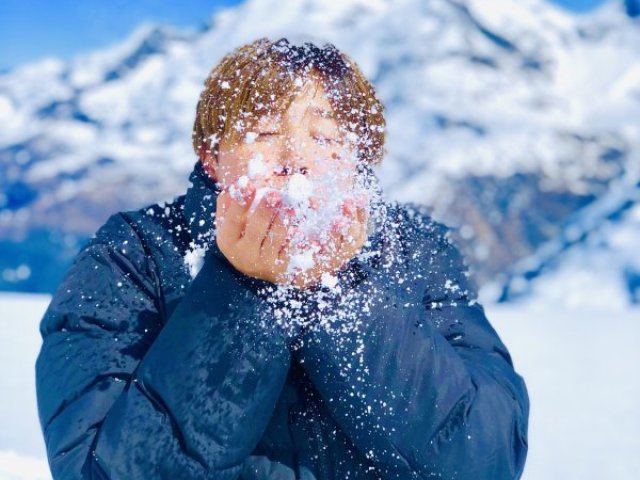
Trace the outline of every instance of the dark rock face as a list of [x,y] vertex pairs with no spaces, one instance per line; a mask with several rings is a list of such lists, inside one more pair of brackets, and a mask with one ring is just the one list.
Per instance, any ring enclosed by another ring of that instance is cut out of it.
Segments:
[[626,12],[630,17],[635,18],[640,17],[640,0],[625,0],[625,8]]

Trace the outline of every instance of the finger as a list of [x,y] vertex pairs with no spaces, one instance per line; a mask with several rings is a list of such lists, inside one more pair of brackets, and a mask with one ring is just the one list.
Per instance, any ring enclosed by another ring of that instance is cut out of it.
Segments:
[[360,247],[364,242],[366,238],[367,227],[366,222],[366,214],[363,209],[358,209],[357,215],[357,221],[355,221],[349,226],[348,232],[345,236],[345,239],[351,246]]
[[248,223],[249,213],[248,215],[249,209],[256,195],[256,189],[252,185],[243,190],[241,194],[232,205],[235,208],[233,212],[240,220],[240,230],[235,232],[235,239],[238,240],[242,239],[245,234]]
[[289,237],[285,237],[284,241],[283,241],[278,250],[277,254],[277,258],[280,260],[286,260],[288,264],[287,254],[290,249],[291,245],[291,241]]
[[245,194],[244,201],[244,205],[236,199],[232,197],[228,190],[223,190],[218,196],[218,201],[221,202],[221,213],[216,220],[216,227],[221,237],[234,242],[241,237],[246,219],[246,210],[255,195],[255,188],[250,186]]
[[363,224],[359,222],[352,222],[347,231],[343,234],[336,234],[335,237],[336,238],[335,253],[332,257],[334,264],[338,265],[338,269],[347,261],[351,259],[363,245],[365,238],[365,228]]
[[351,217],[355,214],[356,204],[356,200],[352,198],[346,198],[341,204],[341,210],[342,214],[346,216]]
[[272,215],[269,223],[265,233],[263,236],[259,246],[260,254],[263,255],[265,251],[265,244],[270,244],[274,243],[274,231],[275,233],[274,224],[276,226],[279,215],[277,211],[272,213]]
[[330,234],[332,235],[343,234],[347,233],[351,225],[354,221],[353,218],[346,216],[341,216],[334,219],[331,223]]
[[366,226],[368,219],[369,214],[368,209],[364,206],[360,206],[358,207],[357,208],[357,212],[356,217],[360,223],[364,224]]
[[331,264],[336,268],[340,268],[343,264],[353,256],[352,249],[348,244],[346,237],[344,234],[341,233],[336,235],[334,242],[333,248],[330,259],[332,260]]
[[296,235],[296,230],[299,228],[295,225],[294,221],[296,214],[295,210],[291,207],[285,206],[280,209],[280,216],[278,220],[284,231],[284,237],[283,242],[280,246],[278,252],[279,259],[289,247]]
[[283,222],[280,214],[276,214],[262,242],[260,253],[261,257],[266,260],[273,263],[275,272],[281,272],[285,270],[288,262],[284,258],[286,244],[288,243],[287,234],[287,229]]
[[245,228],[245,232],[242,239],[246,245],[246,247],[253,255],[258,256],[265,237],[270,226],[273,222],[278,213],[278,209],[282,202],[281,198],[278,192],[274,191],[270,191],[262,198],[252,214],[248,217]]
[[366,232],[366,225],[367,219],[366,208],[352,204],[347,207],[347,212],[345,215],[345,220],[349,225],[340,232],[344,234],[345,239],[350,243],[359,241],[363,231]]
[[370,199],[369,195],[365,192],[358,194],[354,197],[354,199],[356,207],[365,207],[365,208],[369,205]]

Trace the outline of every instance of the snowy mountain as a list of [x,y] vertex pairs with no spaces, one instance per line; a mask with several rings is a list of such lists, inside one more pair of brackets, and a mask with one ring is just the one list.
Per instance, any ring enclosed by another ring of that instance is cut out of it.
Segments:
[[[590,15],[572,16],[542,0],[493,0],[490,5],[479,0],[386,0],[302,1],[253,0],[217,13],[205,30],[180,31],[164,26],[145,25],[120,45],[63,63],[54,59],[27,65],[0,76],[0,288],[50,292],[78,247],[113,211],[138,207],[182,193],[195,160],[190,143],[195,105],[205,77],[216,62],[232,48],[261,36],[303,38],[308,31],[346,51],[374,83],[387,111],[388,139],[386,160],[377,171],[389,198],[428,204],[436,218],[454,227],[482,285],[489,285],[505,299],[528,289],[514,287],[557,267],[594,232],[604,229],[602,220],[621,221],[636,202],[640,169],[640,28],[637,1],[612,1]],[[632,278],[638,254],[609,268],[622,279]],[[627,185],[616,207],[609,205],[621,185]],[[566,236],[576,229],[583,232],[577,237]],[[537,260],[536,275],[528,272]],[[631,298],[623,288],[620,298]]]

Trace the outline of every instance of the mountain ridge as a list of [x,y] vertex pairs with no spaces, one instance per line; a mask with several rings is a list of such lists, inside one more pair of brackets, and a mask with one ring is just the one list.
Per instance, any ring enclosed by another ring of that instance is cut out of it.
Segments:
[[[260,36],[302,36],[312,30],[350,55],[373,83],[387,110],[387,157],[377,172],[390,198],[427,204],[435,216],[453,227],[481,283],[508,284],[523,260],[535,257],[538,249],[562,235],[565,221],[602,197],[638,163],[639,130],[630,119],[640,113],[638,54],[632,46],[640,43],[640,30],[623,3],[611,1],[589,15],[573,16],[541,0],[495,0],[490,11],[480,0],[450,0],[427,4],[414,0],[365,2],[354,0],[338,3],[254,0],[214,13],[208,26],[199,30],[180,30],[168,26],[144,25],[118,45],[65,62],[47,60],[0,75],[0,120],[9,125],[0,134],[0,238],[5,254],[0,256],[0,288],[49,292],[77,249],[111,213],[182,194],[195,159],[190,143],[196,100],[208,71],[228,50]],[[27,265],[31,272],[28,277],[15,282],[17,268]],[[35,254],[44,250],[51,257],[50,268],[37,267],[47,260]]]

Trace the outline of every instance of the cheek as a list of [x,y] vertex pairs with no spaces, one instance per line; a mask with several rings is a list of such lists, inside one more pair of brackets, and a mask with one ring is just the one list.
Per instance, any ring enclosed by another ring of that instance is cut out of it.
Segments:
[[350,196],[355,184],[356,174],[355,170],[343,168],[334,168],[324,172],[317,172],[312,180],[314,184],[314,191],[313,196],[319,204],[330,203],[337,201],[342,198]]
[[245,146],[236,148],[234,152],[223,157],[220,166],[223,170],[223,176],[227,185],[238,181],[239,177],[246,176],[252,177],[253,181],[257,184],[265,183],[269,177],[273,174],[274,164],[273,157],[274,159],[273,149],[266,145],[256,145],[251,147]]
[[313,159],[312,166],[318,173],[334,173],[338,170],[343,170],[347,171],[356,169],[357,164],[350,151],[340,146],[319,146],[314,149],[314,154],[308,158]]
[[357,162],[344,148],[336,147],[327,147],[322,150],[323,154],[315,156],[311,166],[311,170],[316,178],[318,184],[323,186],[320,196],[330,193],[323,191],[327,189],[332,190],[332,195],[350,190],[354,185],[357,169]]
[[229,185],[237,181],[244,173],[245,168],[242,168],[242,165],[239,161],[238,163],[230,164],[223,166],[222,174],[223,180],[223,185]]
[[353,187],[355,181],[355,177],[356,173],[355,168],[353,169],[344,168],[338,170],[336,176],[336,182],[341,190],[347,190]]

